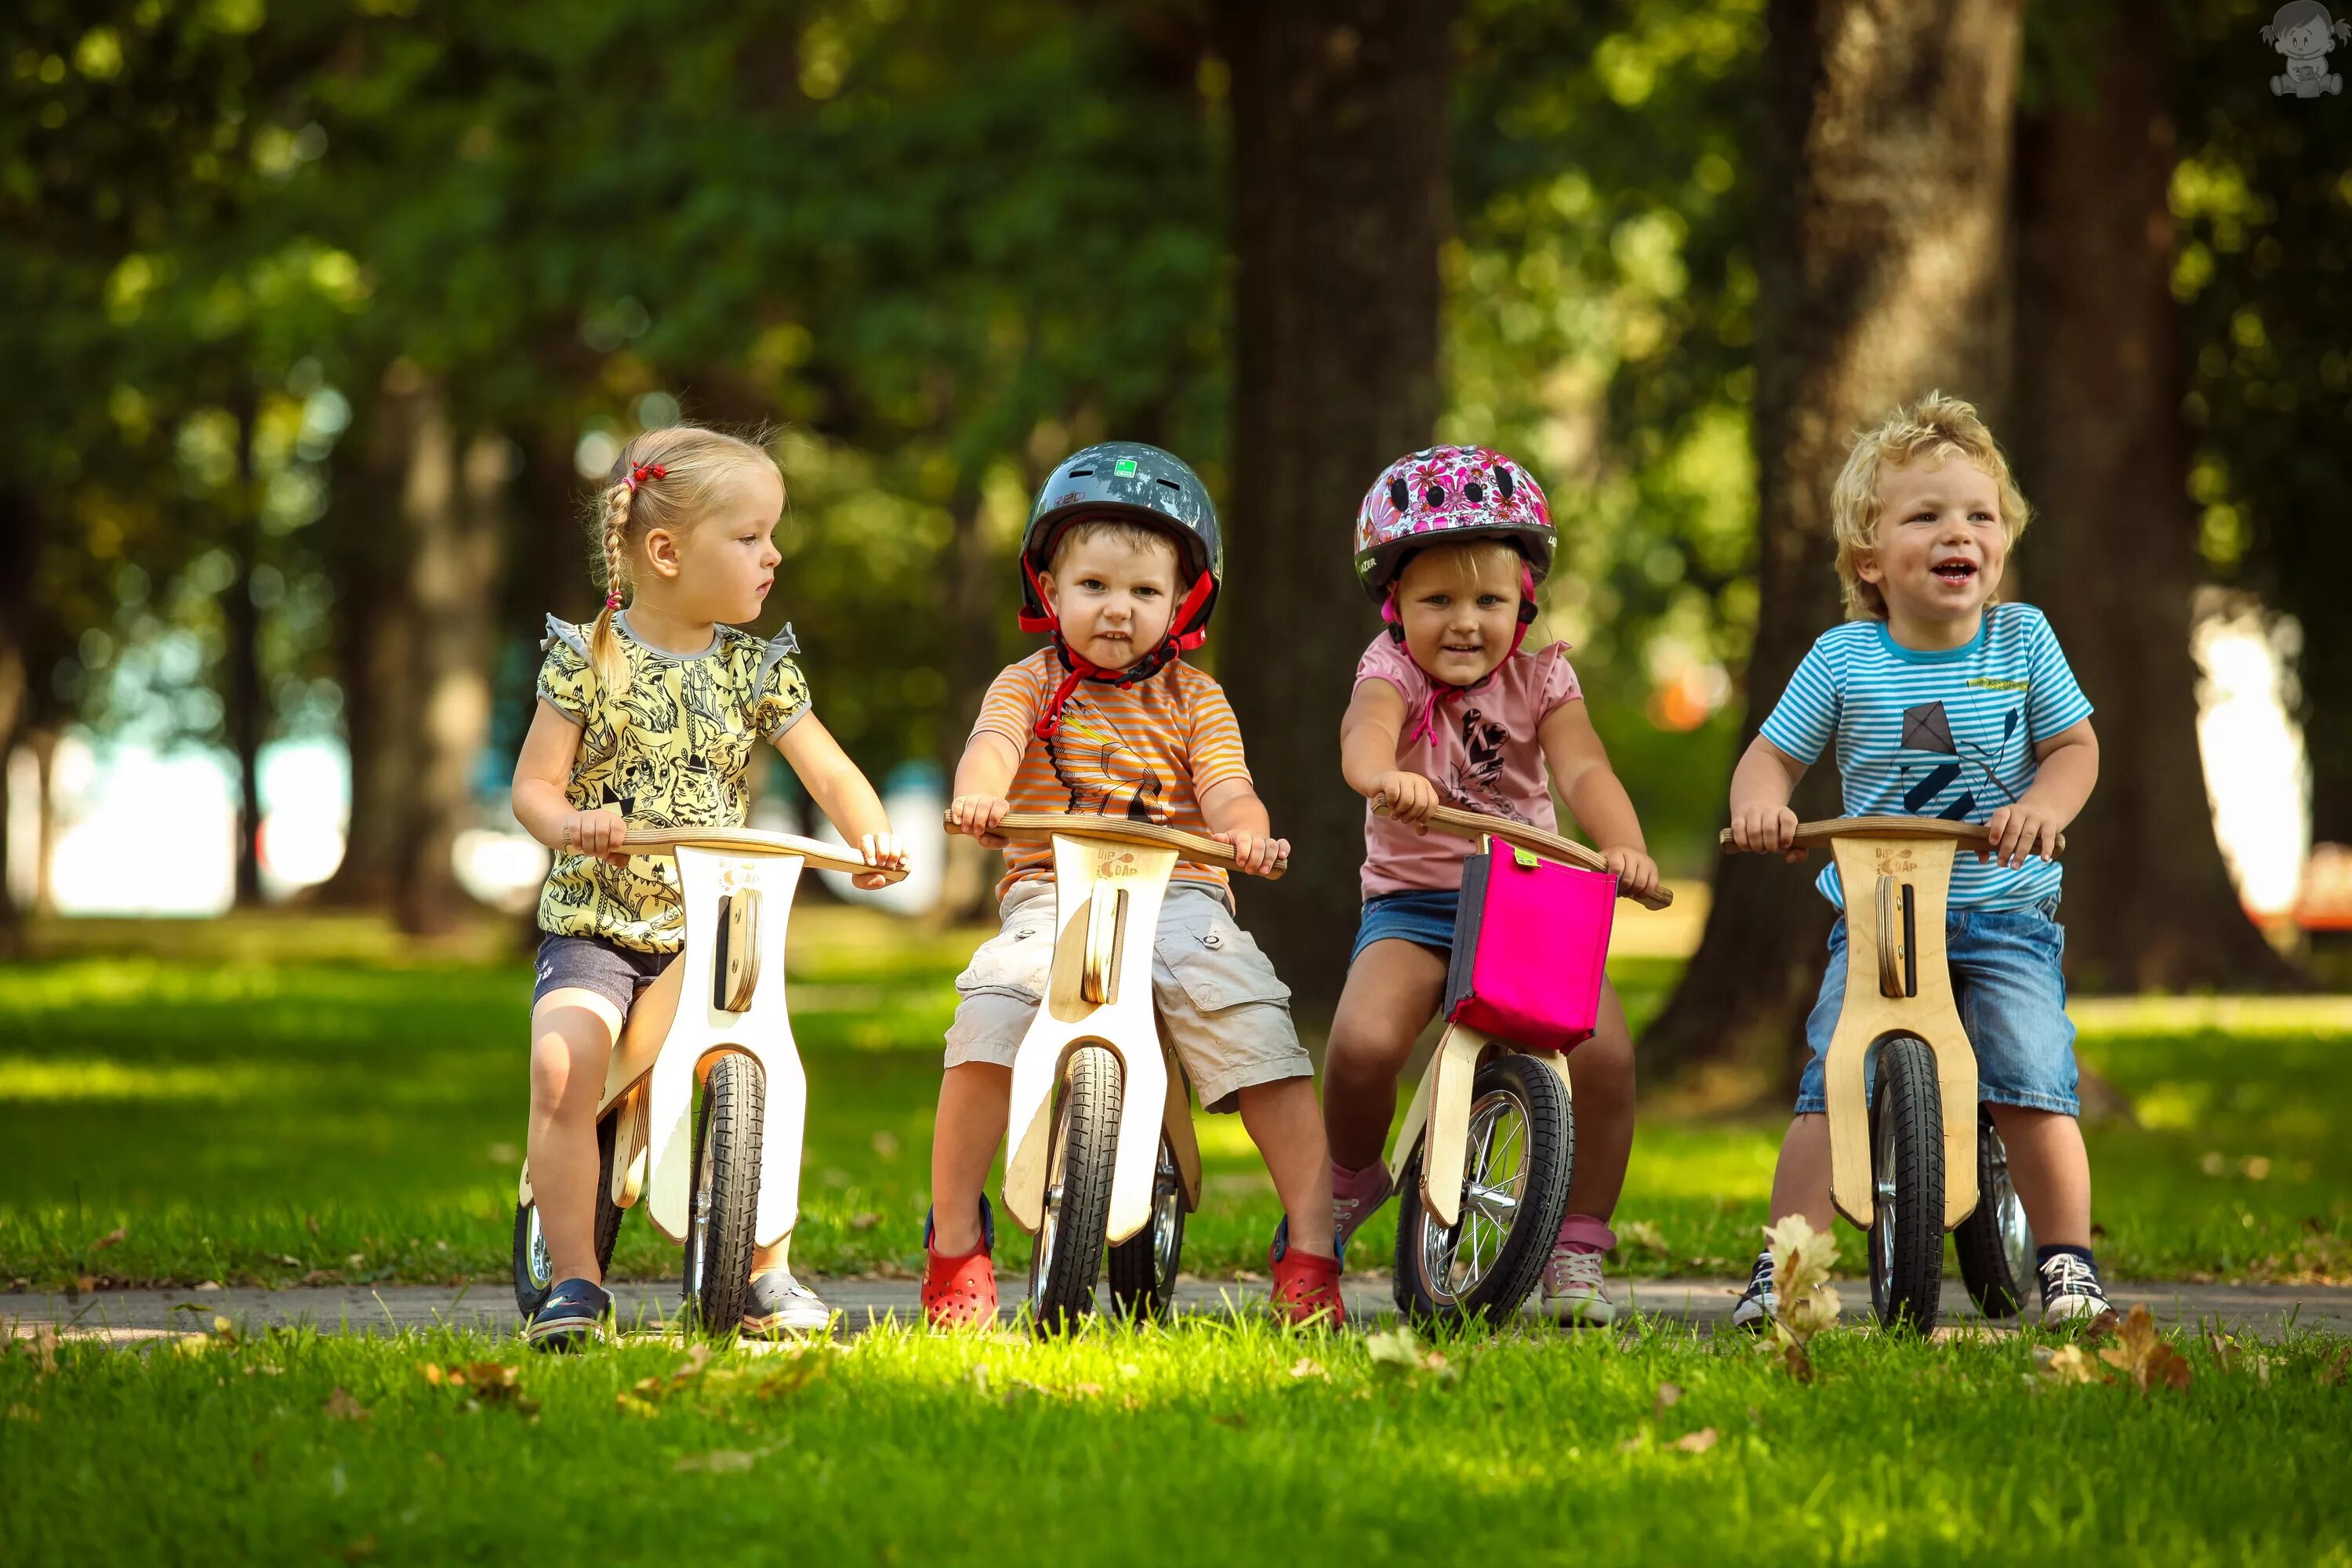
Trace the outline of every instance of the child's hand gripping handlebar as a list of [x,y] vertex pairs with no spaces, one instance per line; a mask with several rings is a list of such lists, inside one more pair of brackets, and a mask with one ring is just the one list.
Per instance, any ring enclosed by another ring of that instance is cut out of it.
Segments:
[[[1231,869],[1243,869],[1234,850],[1223,842],[1168,826],[1092,814],[1010,812],[1003,816],[991,831],[1008,839],[1046,841],[1058,835],[1176,849],[1182,858]],[[1269,880],[1279,879],[1287,870],[1286,857],[1263,875]],[[950,831],[957,830],[951,815],[946,822]]]
[[[1564,837],[1503,817],[1441,805],[1431,808],[1425,827],[1475,842],[1486,836],[1542,857],[1600,872],[1609,869],[1602,854]],[[1671,906],[1673,894],[1664,888],[1646,896],[1624,890],[1621,883],[1621,894],[1654,911]],[[1377,815],[1388,816],[1386,796],[1374,798],[1372,808]]]
[[903,863],[886,863],[881,857],[896,854],[895,837],[869,860],[852,848],[798,836],[744,827],[699,826],[658,828],[628,826],[624,845],[629,853],[660,853],[686,846],[742,854],[800,856],[814,868],[860,876],[878,876],[893,883],[903,880],[908,872]]
[[[1807,851],[1847,836],[1954,840],[1982,854],[1991,847],[1993,841],[1987,826],[1939,818],[1900,816],[1874,816],[1818,820],[1796,824],[1786,845],[1766,845],[1757,852]],[[1718,834],[1719,846],[1736,854],[1740,849],[1728,827]],[[2057,836],[2053,859],[2063,854],[2066,840],[2063,833]]]

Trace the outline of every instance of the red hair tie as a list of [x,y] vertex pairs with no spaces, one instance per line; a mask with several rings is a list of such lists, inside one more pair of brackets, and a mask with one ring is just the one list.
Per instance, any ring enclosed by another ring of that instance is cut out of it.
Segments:
[[619,608],[621,602],[621,594],[615,589],[608,593],[605,607],[609,611],[614,611]]
[[629,490],[634,494],[641,482],[649,479],[657,479],[667,478],[666,467],[656,464],[641,464],[635,466],[627,479],[624,481]]

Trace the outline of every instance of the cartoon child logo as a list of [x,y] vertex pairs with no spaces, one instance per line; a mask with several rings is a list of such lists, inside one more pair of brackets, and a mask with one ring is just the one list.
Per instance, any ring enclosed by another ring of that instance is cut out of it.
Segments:
[[2262,30],[2261,37],[2287,59],[2284,73],[2271,78],[2271,89],[2275,96],[2292,95],[2305,99],[2342,92],[2343,77],[2327,69],[2326,56],[2340,42],[2352,40],[2352,22],[2336,21],[2321,0],[2291,0],[2275,13],[2272,24]]

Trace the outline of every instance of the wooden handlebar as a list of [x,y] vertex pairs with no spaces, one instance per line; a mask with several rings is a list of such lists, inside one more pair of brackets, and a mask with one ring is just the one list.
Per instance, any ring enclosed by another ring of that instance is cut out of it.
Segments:
[[[1432,829],[1473,841],[1486,836],[1549,858],[1600,872],[1607,869],[1605,858],[1591,848],[1553,833],[1498,816],[1440,805],[1433,808],[1425,826]],[[1622,890],[1621,894],[1654,910],[1671,906],[1674,895],[1664,888],[1646,896]],[[1374,801],[1372,809],[1380,816],[1390,816],[1384,796]]]
[[[1009,812],[992,831],[1003,837],[1033,841],[1067,836],[1177,850],[1184,859],[1238,870],[1237,858],[1231,847],[1216,840],[1160,825],[1091,814]],[[1286,858],[1263,876],[1269,880],[1278,879],[1288,870]]]
[[620,848],[630,853],[660,854],[682,847],[773,856],[797,855],[816,868],[851,874],[879,874],[893,883],[908,876],[907,868],[869,866],[855,851],[812,838],[745,827],[709,826],[659,828],[630,826]]
[[[1796,828],[1791,847],[1807,849],[1828,844],[1840,837],[1863,836],[1887,838],[1950,839],[1964,844],[1981,846],[1990,844],[1990,836],[1985,826],[1940,818],[1901,816],[1874,816],[1802,822]],[[1722,847],[1734,848],[1730,829],[1721,830],[1717,838]],[[2062,857],[2065,848],[2065,837],[2059,835],[2054,853]]]

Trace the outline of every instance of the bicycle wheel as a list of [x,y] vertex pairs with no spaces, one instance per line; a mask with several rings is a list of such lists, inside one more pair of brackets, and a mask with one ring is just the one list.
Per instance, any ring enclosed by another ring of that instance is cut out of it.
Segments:
[[1049,1150],[1045,1201],[1032,1256],[1028,1297],[1034,1330],[1041,1334],[1065,1331],[1093,1311],[1095,1282],[1102,1268],[1123,1090],[1119,1064],[1114,1053],[1101,1046],[1081,1046],[1069,1056],[1057,1100]]
[[1506,1052],[1481,1065],[1474,1080],[1463,1194],[1455,1226],[1441,1226],[1421,1199],[1424,1144],[1416,1145],[1401,1178],[1394,1291],[1397,1306],[1409,1318],[1451,1323],[1514,1312],[1538,1283],[1564,1215],[1575,1150],[1572,1107],[1559,1079],[1547,1066],[1523,1055]]
[[1871,1116],[1874,1215],[1869,1235],[1873,1304],[1883,1325],[1924,1334],[1934,1328],[1939,1310],[1943,1253],[1944,1162],[1940,1097],[1931,1048],[1916,1038],[1897,1036],[1878,1047]]

